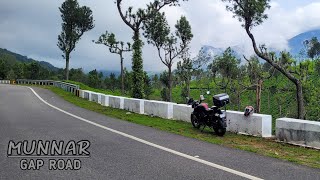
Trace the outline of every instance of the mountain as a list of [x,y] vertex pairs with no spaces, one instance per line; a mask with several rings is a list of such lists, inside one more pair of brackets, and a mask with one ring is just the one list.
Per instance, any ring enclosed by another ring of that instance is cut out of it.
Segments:
[[39,62],[40,65],[45,68],[49,70],[57,72],[60,69],[56,67],[49,63],[45,61],[37,61],[33,59],[29,58],[26,56],[21,55],[10,51],[9,50],[0,48],[0,56],[2,55],[6,55],[13,56],[15,59],[16,60],[20,62],[27,63],[35,62]]
[[[213,47],[214,46],[205,45],[200,49],[200,53],[208,57],[213,57],[222,55],[226,49]],[[234,54],[236,58],[241,59],[243,58],[244,50],[241,46],[233,46],[229,47],[234,51]]]
[[316,30],[314,30],[305,32],[298,35],[290,39],[289,40],[288,42],[290,50],[290,53],[295,56],[298,56],[302,49],[303,51],[304,47],[304,44],[303,44],[305,40],[309,40],[313,37],[317,37],[319,41],[320,39],[320,29]]

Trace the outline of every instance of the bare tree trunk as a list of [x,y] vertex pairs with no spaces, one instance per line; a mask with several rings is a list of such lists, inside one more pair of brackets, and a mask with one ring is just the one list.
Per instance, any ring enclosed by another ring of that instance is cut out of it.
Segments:
[[261,111],[261,97],[262,85],[263,81],[260,79],[259,78],[258,83],[256,89],[256,113],[260,113]]
[[168,81],[169,81],[168,85],[169,95],[169,99],[168,97],[169,102],[172,102],[172,73],[171,68],[173,67],[169,66],[168,69]]
[[280,118],[282,115],[282,106],[280,104],[279,106]]
[[268,113],[270,113],[270,89],[268,89]]
[[124,74],[123,63],[123,59],[122,50],[120,53],[121,68],[121,92],[123,96],[124,94],[124,90],[125,92],[124,87]]
[[305,119],[306,114],[304,104],[303,94],[302,85],[300,81],[299,80],[296,84],[296,91],[298,106],[298,118],[301,119]]
[[69,62],[70,54],[68,53],[66,53],[66,65],[65,72],[66,70],[65,75],[65,79],[68,80],[69,80]]
[[187,86],[187,96],[190,97],[190,80],[187,80],[186,84]]
[[238,101],[237,99],[238,103],[238,111],[240,111],[241,107],[241,94],[239,92],[237,95]]

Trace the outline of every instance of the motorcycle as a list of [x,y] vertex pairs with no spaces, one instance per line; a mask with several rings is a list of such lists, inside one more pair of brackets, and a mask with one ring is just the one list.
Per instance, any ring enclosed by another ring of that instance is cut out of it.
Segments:
[[[203,127],[201,131],[202,132],[206,126],[207,126],[214,130],[214,131],[218,136],[222,136],[225,134],[227,125],[226,121],[226,105],[229,104],[229,95],[225,94],[220,94],[213,96],[213,102],[214,106],[210,108],[209,108],[207,103],[203,103],[204,99],[205,100],[203,95],[200,96],[200,101],[195,101],[191,97],[186,104],[191,105],[194,110],[191,114],[191,122],[194,128],[200,129],[201,125]],[[222,107],[225,107],[224,111],[221,110]]]

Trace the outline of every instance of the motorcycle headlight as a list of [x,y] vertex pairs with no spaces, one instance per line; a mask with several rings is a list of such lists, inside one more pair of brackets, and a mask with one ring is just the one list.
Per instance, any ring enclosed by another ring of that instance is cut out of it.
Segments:
[[225,118],[226,117],[225,113],[221,114],[218,116],[221,118]]

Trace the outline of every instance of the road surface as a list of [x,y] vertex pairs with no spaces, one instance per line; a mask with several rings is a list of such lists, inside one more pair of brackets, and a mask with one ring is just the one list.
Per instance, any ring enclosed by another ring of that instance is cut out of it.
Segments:
[[[291,179],[313,180],[320,179],[320,170],[293,164],[288,162],[251,153],[224,147],[164,132],[151,128],[112,118],[80,108],[65,101],[50,91],[39,88],[31,88],[20,86],[0,85],[0,179],[135,179],[139,180],[164,179],[179,179],[183,180],[190,179]],[[12,157],[7,157],[8,145],[9,140],[16,142],[27,140],[29,143],[33,140],[47,140],[51,142],[54,140],[67,142],[74,141],[88,140],[92,143],[88,149],[90,156],[86,157]],[[49,170],[49,162],[52,158],[55,162],[60,159],[69,160],[79,159],[82,167],[78,170]],[[25,159],[29,162],[38,159],[43,160],[44,164],[39,170],[21,170],[21,159]]]

